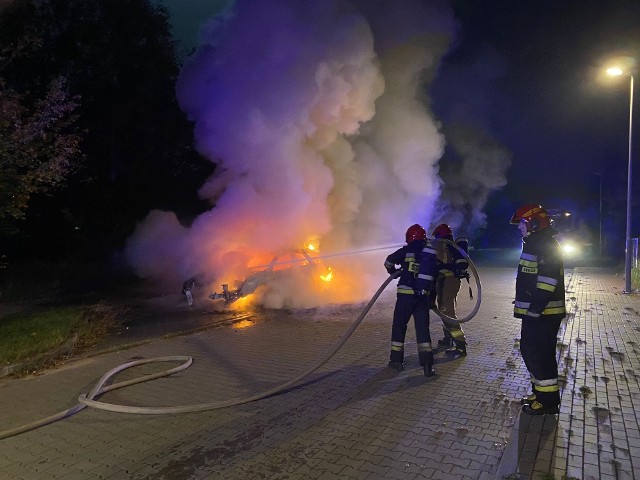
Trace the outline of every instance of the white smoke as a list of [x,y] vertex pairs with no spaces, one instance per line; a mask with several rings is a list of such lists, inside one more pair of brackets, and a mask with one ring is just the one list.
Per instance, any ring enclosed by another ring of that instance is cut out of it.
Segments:
[[435,223],[447,220],[457,237],[457,232],[467,235],[475,229],[486,225],[486,215],[483,210],[491,192],[507,185],[506,171],[511,164],[512,153],[508,149],[485,131],[472,126],[455,123],[447,126],[445,130],[452,154],[441,171],[440,175],[446,183],[446,188],[442,192],[438,209],[440,217]]
[[[212,19],[202,33],[203,44],[183,68],[177,86],[178,101],[195,125],[195,139],[198,150],[218,166],[215,173],[198,192],[212,203],[211,210],[197,218],[189,227],[180,225],[174,213],[152,212],[138,227],[128,244],[126,254],[140,276],[180,281],[198,274],[213,286],[248,274],[247,266],[254,258],[264,258],[300,247],[311,238],[319,238],[323,253],[355,250],[403,242],[405,229],[413,223],[429,224],[440,192],[438,166],[445,140],[422,95],[427,81],[434,77],[452,31],[452,11],[442,2],[399,1],[307,1],[264,0],[235,2],[233,11]],[[336,277],[342,276],[340,299],[361,300],[371,293],[370,278],[377,283],[385,274],[382,264],[388,251],[366,256],[335,257]],[[333,298],[310,293],[290,284],[285,289],[275,286],[261,297],[266,306],[310,306]]]

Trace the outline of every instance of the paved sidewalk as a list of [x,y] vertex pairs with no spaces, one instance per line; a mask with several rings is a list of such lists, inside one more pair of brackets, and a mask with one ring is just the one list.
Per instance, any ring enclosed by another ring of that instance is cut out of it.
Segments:
[[[640,470],[640,436],[634,406],[640,400],[637,338],[640,301],[637,295],[622,295],[623,280],[602,271],[578,269],[567,272],[567,296],[571,314],[563,324],[560,358],[565,380],[560,416],[520,417],[519,398],[528,391],[528,378],[518,351],[519,322],[511,317],[514,269],[480,268],[484,300],[477,317],[463,325],[469,341],[469,357],[451,361],[438,354],[437,378],[425,379],[418,364],[413,325],[408,329],[406,368],[401,374],[386,368],[394,293],[389,287],[342,349],[317,371],[282,393],[254,402],[214,410],[159,416],[116,413],[87,408],[70,418],[0,441],[0,479],[388,479],[538,479],[540,473],[588,479],[636,479]],[[37,376],[0,380],[0,431],[16,427],[74,406],[78,395],[88,392],[105,371],[134,359],[174,355],[192,355],[194,364],[178,374],[106,393],[101,400],[128,405],[177,406],[244,398],[273,388],[304,372],[332,347],[360,313],[361,305],[297,311],[257,313],[243,321],[84,359]],[[166,364],[140,366],[122,373],[117,382],[167,368]],[[436,318],[431,327],[433,342],[441,337],[441,324]]]
[[624,279],[618,276],[604,274],[602,270],[581,268],[576,268],[567,286],[567,317],[562,325],[558,343],[558,361],[563,385],[560,412],[559,416],[529,417],[523,414],[515,428],[510,445],[503,458],[499,474],[518,471],[522,479],[537,479],[548,473],[556,479],[613,480],[640,479],[640,294],[623,294]]

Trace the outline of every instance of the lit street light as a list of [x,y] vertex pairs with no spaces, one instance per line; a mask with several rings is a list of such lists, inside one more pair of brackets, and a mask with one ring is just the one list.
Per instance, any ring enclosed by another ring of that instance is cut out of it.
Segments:
[[[633,104],[634,78],[632,74],[628,73],[630,80],[629,124],[628,145],[628,164],[627,187],[626,233],[625,256],[625,293],[632,293],[631,282],[631,257],[632,253],[631,236],[631,221],[632,171],[632,136]],[[621,68],[613,67],[606,70],[607,74],[611,76],[620,76],[625,73]]]

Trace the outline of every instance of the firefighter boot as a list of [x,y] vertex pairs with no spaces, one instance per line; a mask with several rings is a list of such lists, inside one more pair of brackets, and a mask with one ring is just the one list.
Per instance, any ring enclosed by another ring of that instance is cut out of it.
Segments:
[[535,400],[530,404],[526,404],[522,406],[522,412],[523,412],[529,415],[559,414],[559,405],[553,405],[545,406],[541,403]]
[[403,367],[403,362],[397,361],[389,361],[388,366],[388,367],[398,371],[399,372],[403,370],[404,366]]
[[467,355],[466,346],[466,342],[457,342],[454,346],[450,348],[445,351],[446,355],[454,359],[456,359]]
[[420,355],[420,362],[423,367],[424,371],[424,375],[427,377],[432,377],[436,374],[433,368],[434,363],[434,359],[433,352],[420,352],[419,357]]
[[534,393],[532,393],[524,397],[520,400],[521,405],[531,404],[532,402],[536,400],[536,394]]
[[392,341],[391,351],[390,351],[388,367],[395,370],[399,372],[403,370],[404,350],[404,346],[403,342],[396,342]]

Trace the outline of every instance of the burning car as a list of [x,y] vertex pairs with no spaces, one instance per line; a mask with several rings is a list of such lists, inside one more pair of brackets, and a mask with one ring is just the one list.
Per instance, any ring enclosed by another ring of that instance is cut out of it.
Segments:
[[312,256],[314,248],[308,248],[295,250],[282,255],[275,255],[268,264],[252,268],[253,272],[238,284],[238,288],[230,289],[228,284],[223,284],[221,293],[214,292],[208,296],[213,300],[222,300],[226,303],[230,303],[254,293],[261,286],[266,286],[282,280],[283,278],[292,276],[293,272],[297,275],[303,275],[308,278],[318,279],[323,282],[329,282],[333,276],[333,272],[330,267],[325,267],[317,256]]

